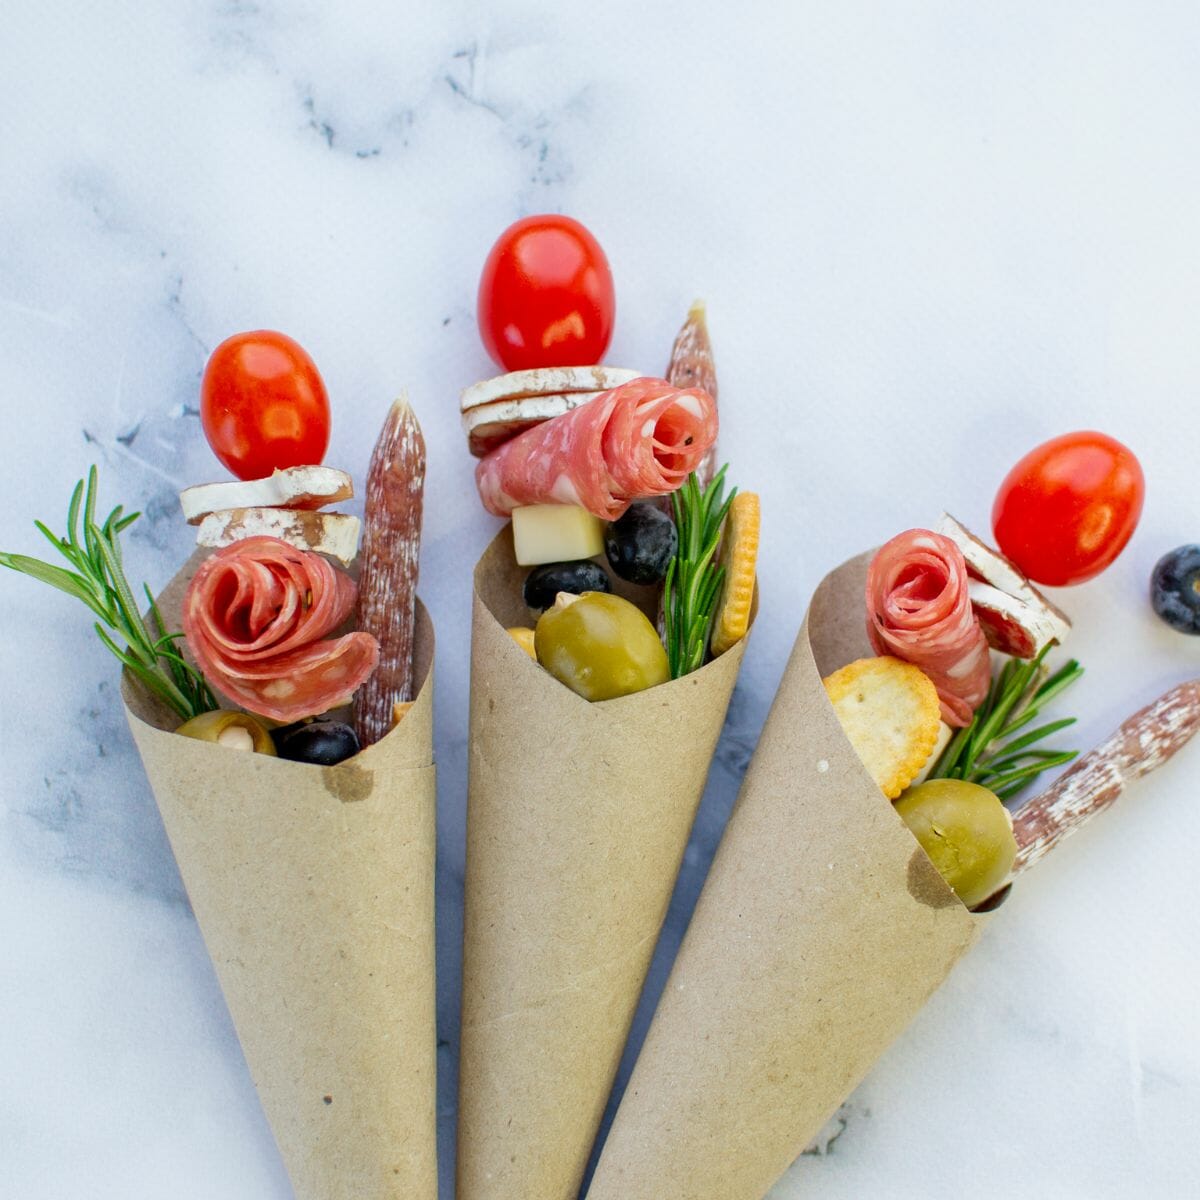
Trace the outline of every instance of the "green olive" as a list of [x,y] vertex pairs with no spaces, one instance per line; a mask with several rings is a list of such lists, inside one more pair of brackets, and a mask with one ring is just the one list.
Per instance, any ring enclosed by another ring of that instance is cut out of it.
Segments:
[[556,678],[588,701],[605,700],[634,693],[667,681],[671,677],[666,653],[654,627],[642,611],[624,598],[601,592],[584,592],[578,597],[561,593],[554,607],[546,610],[536,624],[535,639],[537,661]]
[[1010,817],[996,795],[983,786],[961,780],[941,779],[922,783],[907,790],[896,802],[895,808],[949,886],[969,909],[978,906],[994,894],[1008,879],[1017,851]]
[[239,750],[250,751],[276,757],[276,749],[269,733],[259,720],[248,714],[234,710],[214,710],[196,716],[179,727],[176,732],[185,736]]

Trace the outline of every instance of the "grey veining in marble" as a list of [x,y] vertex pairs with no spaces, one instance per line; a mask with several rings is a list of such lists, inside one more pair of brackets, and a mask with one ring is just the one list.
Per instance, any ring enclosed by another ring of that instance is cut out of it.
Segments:
[[[620,311],[609,361],[657,373],[690,300],[707,298],[722,380],[723,446],[737,480],[764,498],[763,608],[651,977],[649,999],[660,989],[813,586],[832,564],[946,508],[985,529],[994,488],[1011,462],[1040,439],[1071,428],[1102,427],[1137,448],[1150,484],[1138,537],[1108,574],[1063,596],[1089,676],[1072,700],[1088,743],[1171,682],[1200,670],[1200,646],[1161,627],[1146,605],[1146,576],[1161,552],[1200,537],[1195,485],[1200,375],[1200,14],[1187,2],[954,4],[718,4],[352,3],[118,0],[103,5],[10,5],[0,29],[0,359],[4,373],[3,548],[39,553],[33,519],[59,524],[73,481],[98,461],[106,500],[145,512],[128,534],[130,576],[162,584],[190,549],[178,488],[221,475],[198,430],[198,382],[208,352],[234,330],[279,327],[303,342],[320,365],[335,407],[330,461],[361,473],[387,402],[406,386],[425,426],[430,464],[421,588],[438,628],[439,899],[443,1195],[451,1196],[464,811],[470,568],[495,526],[479,507],[457,419],[457,390],[492,371],[473,326],[477,273],[496,233],[525,212],[566,210],[593,227],[613,261]],[[0,580],[3,774],[0,838],[0,1196],[281,1200],[290,1194],[120,711],[114,665],[70,602],[7,574]],[[1185,1197],[1200,1194],[1194,1147],[1200,1120],[1200,1042],[1195,1015],[1200,922],[1194,896],[1200,750],[1192,749],[1028,878],[973,952],[771,1197]]]

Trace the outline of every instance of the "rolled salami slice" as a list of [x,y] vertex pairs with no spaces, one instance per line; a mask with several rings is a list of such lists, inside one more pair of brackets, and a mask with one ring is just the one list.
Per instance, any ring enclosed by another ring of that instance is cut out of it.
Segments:
[[660,379],[640,378],[604,392],[587,403],[513,438],[484,458],[476,467],[476,480],[484,507],[497,516],[506,516],[519,506],[556,503],[579,505],[605,521],[618,518],[634,499],[662,495],[675,491],[703,459],[717,435],[716,407],[710,396],[699,389],[679,389]]
[[237,704],[257,714],[286,722],[327,710],[348,697],[375,668],[379,652],[376,638],[358,631],[332,640],[325,639],[352,612],[356,597],[355,581],[317,554],[292,547],[279,539],[265,536],[241,540],[209,557],[196,571],[183,601],[182,624],[188,647],[211,684]]
[[948,537],[920,528],[899,534],[880,549],[870,565],[866,586],[868,636],[877,653],[897,656],[921,668],[937,686],[944,722],[954,727],[965,727],[986,695],[990,681],[989,646],[973,609],[969,592],[969,572],[962,552]]

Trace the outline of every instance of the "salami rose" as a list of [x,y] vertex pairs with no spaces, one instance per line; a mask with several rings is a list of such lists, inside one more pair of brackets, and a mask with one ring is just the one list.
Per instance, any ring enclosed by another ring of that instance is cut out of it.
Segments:
[[893,655],[917,666],[929,676],[938,690],[943,720],[952,727],[968,726],[975,710],[985,697],[990,683],[989,648],[970,601],[968,568],[961,550],[948,538],[921,528],[900,534],[880,549],[869,567],[866,589],[868,635],[877,653]]
[[235,703],[259,715],[286,722],[325,711],[349,697],[375,668],[379,652],[376,638],[358,631],[332,640],[324,640],[352,612],[357,594],[354,581],[319,555],[293,547],[274,537],[252,537],[237,542],[206,559],[195,573],[184,598],[182,622],[188,647],[211,684]]
[[704,458],[717,436],[716,406],[709,394],[698,389],[679,389],[660,379],[639,378],[602,393],[579,407],[529,429],[491,452],[476,467],[476,480],[485,509],[500,517],[520,506],[557,503],[579,505],[605,521],[618,519],[634,499],[663,495],[675,491]]

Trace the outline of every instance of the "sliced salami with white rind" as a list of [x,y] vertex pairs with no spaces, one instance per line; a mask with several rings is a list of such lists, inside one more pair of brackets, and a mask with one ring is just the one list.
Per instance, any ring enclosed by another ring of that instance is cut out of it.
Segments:
[[598,392],[608,390],[639,377],[642,373],[631,369],[602,366],[576,366],[531,369],[509,373],[479,382],[463,390],[460,401],[460,410],[465,413],[476,407],[500,401],[575,392]]
[[197,544],[205,547],[222,548],[249,537],[274,537],[300,549],[328,555],[347,565],[356,557],[361,523],[358,518],[350,515],[278,508],[252,507],[213,512],[204,517],[198,529]]
[[938,523],[938,532],[955,543],[962,553],[972,577],[1013,598],[1021,606],[1018,610],[1011,605],[996,606],[995,597],[990,605],[983,605],[979,617],[990,642],[996,649],[1021,657],[1032,657],[1007,648],[991,637],[1020,642],[1018,637],[1005,634],[999,625],[1018,618],[1030,642],[1037,645],[1034,655],[1051,639],[1063,643],[1071,629],[1071,621],[1040,592],[1010,560],[988,546],[948,513],[943,513]]
[[265,507],[304,510],[318,509],[354,497],[351,476],[342,471],[321,465],[302,465],[275,471],[271,476],[250,481],[233,481],[198,485],[184,489],[180,494],[181,507],[188,523],[197,524],[208,514],[224,510]]
[[1065,633],[1061,624],[1044,611],[988,584],[972,579],[967,587],[976,617],[990,646],[999,652],[1021,659],[1032,659],[1053,641],[1061,641]]
[[483,457],[513,437],[542,422],[559,416],[595,398],[601,392],[581,391],[500,401],[475,407],[462,414],[462,424],[467,436],[470,453],[477,458]]

